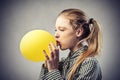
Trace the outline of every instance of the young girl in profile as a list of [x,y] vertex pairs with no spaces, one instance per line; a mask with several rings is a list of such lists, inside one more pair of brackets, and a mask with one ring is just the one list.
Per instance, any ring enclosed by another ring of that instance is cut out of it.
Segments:
[[[67,10],[63,10],[58,16],[56,22],[56,28],[55,37],[57,42],[57,46],[52,43],[50,43],[50,45],[48,47],[51,53],[49,57],[44,49],[43,53],[45,54],[46,60],[42,67],[40,75],[39,80],[100,80],[102,79],[102,75],[100,66],[98,61],[95,56],[99,54],[101,49],[101,31],[100,26],[96,20],[92,18],[88,18],[83,11],[82,11],[78,9],[65,9]],[[69,49],[70,50],[69,54],[65,60],[59,61],[59,52],[58,45],[62,51],[63,50]],[[51,46],[52,48],[52,49],[50,48]]]

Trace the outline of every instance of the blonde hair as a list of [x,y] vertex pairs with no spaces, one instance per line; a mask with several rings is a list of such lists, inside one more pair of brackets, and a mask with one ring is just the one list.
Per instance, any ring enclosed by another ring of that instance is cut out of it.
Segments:
[[100,25],[96,20],[92,19],[88,19],[85,13],[82,11],[78,9],[65,9],[67,10],[63,10],[59,15],[59,16],[62,15],[66,16],[66,19],[67,17],[70,21],[70,24],[74,27],[72,28],[76,30],[77,28],[82,26],[82,27],[84,31],[83,30],[83,34],[80,38],[80,42],[81,40],[85,40],[87,41],[89,45],[88,49],[81,54],[77,59],[74,64],[68,76],[68,80],[72,80],[73,76],[75,72],[78,67],[85,59],[86,58],[90,56],[94,56],[98,54],[101,50],[102,39],[100,38],[102,38],[101,34],[101,30]]

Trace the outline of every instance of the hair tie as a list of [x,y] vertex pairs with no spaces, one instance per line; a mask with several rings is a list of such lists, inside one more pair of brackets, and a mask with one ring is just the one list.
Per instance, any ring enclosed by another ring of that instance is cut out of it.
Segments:
[[88,23],[91,24],[93,24],[93,20],[95,19],[91,18],[90,18]]

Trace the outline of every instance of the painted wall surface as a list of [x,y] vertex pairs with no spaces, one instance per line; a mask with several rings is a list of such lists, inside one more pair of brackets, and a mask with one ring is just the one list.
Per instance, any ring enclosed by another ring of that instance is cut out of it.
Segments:
[[[119,59],[120,53],[119,49],[120,47],[119,43],[120,39],[119,34],[120,30],[119,23],[120,20],[119,15],[119,8],[120,10],[119,4],[120,2],[113,0],[114,1],[107,0],[109,1],[101,0],[5,0],[1,0],[0,3],[0,80],[37,80],[39,76],[40,71],[42,62],[32,62],[25,59],[21,54],[19,48],[19,44],[22,37],[29,31],[35,29],[43,29],[48,31],[54,35],[55,31],[55,27],[54,27],[57,16],[62,10],[69,8],[76,8],[80,9],[84,11],[91,17],[96,19],[100,22],[102,26],[103,38],[103,45],[102,54],[98,57],[102,70],[103,76],[103,80],[120,80],[120,75],[119,77],[120,71],[120,67],[119,69],[120,63]],[[65,56],[70,52],[66,50],[67,51],[60,51],[60,58],[64,57]]]

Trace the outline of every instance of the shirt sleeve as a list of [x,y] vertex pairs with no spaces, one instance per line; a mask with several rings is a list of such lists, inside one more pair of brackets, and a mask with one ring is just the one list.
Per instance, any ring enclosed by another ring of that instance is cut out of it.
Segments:
[[[43,66],[42,67],[39,78],[39,80],[64,80],[64,79],[61,75],[61,71],[59,71],[63,69],[62,68],[61,66],[59,69],[54,70],[50,72],[48,72],[48,69]],[[60,65],[60,64],[59,63],[59,65]]]
[[101,72],[98,62],[95,58],[89,58],[85,59],[81,65],[78,70],[74,75],[73,80],[101,80],[102,76],[101,77]]

